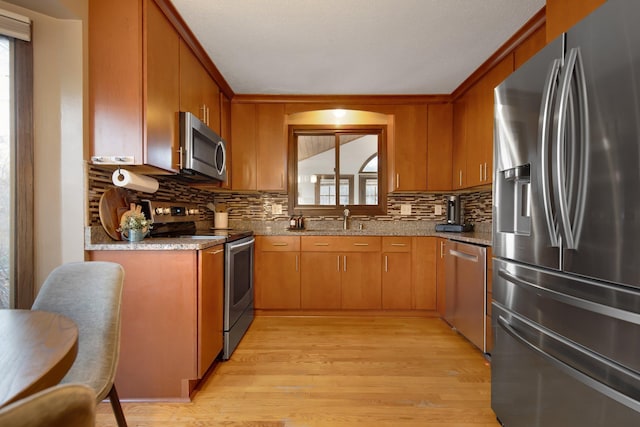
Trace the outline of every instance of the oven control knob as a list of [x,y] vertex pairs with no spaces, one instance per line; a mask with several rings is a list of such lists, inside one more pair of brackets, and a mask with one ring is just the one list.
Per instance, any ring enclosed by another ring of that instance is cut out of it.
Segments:
[[167,207],[168,208],[163,208],[163,214],[166,215],[170,215],[171,213],[171,209]]
[[163,209],[158,207],[159,208],[155,208],[155,214],[158,215],[162,215],[163,213]]

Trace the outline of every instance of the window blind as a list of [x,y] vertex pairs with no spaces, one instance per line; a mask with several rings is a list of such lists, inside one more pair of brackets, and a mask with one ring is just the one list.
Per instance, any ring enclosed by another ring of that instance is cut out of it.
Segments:
[[31,41],[31,20],[24,16],[15,13],[0,9],[0,34],[22,40],[27,41]]

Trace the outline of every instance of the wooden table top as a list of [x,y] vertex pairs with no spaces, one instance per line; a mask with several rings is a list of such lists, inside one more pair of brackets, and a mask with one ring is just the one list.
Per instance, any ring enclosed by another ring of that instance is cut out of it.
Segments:
[[40,311],[0,309],[0,407],[59,383],[73,363],[77,354],[78,330],[74,322],[68,318],[55,313]]

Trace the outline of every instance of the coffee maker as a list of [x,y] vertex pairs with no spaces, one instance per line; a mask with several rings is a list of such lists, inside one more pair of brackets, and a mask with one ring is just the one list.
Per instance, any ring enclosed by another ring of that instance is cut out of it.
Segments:
[[457,225],[461,224],[461,212],[460,197],[457,195],[452,195],[447,197],[447,224],[453,224]]
[[440,232],[465,232],[473,230],[473,225],[464,223],[463,208],[459,195],[452,195],[447,197],[446,201],[447,205],[447,220],[446,224],[437,224],[435,227],[435,231]]

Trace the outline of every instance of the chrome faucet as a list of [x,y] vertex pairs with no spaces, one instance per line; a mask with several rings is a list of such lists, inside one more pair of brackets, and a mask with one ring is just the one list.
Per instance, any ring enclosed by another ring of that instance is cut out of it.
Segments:
[[343,230],[347,230],[348,228],[348,219],[350,212],[348,208],[345,208],[343,212],[344,215],[343,220]]

